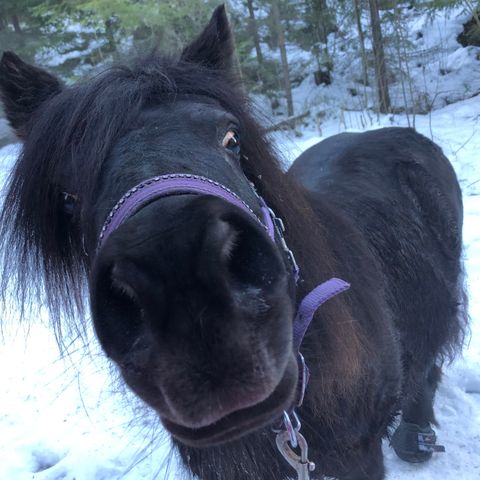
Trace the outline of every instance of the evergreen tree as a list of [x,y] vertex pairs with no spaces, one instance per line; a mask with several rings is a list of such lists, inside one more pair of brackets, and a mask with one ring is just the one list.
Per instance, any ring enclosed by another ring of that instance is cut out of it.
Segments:
[[374,55],[379,104],[379,111],[383,113],[388,113],[391,108],[391,104],[388,85],[384,47],[383,38],[380,21],[378,0],[368,0],[371,18],[372,38],[372,42]]
[[281,56],[282,71],[285,94],[287,102],[287,106],[288,116],[293,116],[294,114],[293,102],[290,77],[290,72],[286,47],[286,40],[284,28],[280,14],[280,0],[271,0],[271,10],[273,22],[277,39],[278,48],[279,48]]

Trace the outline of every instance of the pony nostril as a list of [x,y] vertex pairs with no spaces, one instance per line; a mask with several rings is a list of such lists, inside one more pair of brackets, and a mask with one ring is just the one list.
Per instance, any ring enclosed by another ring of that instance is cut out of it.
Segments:
[[239,234],[228,222],[222,220],[218,220],[216,227],[216,234],[220,243],[220,260],[228,262],[232,255],[233,250],[236,248]]
[[231,250],[227,266],[230,275],[236,280],[242,283],[259,287],[264,286],[272,282],[275,276],[272,272],[271,263],[275,266],[275,261],[271,262],[272,256],[268,251],[268,244],[259,240],[258,236],[253,235],[249,232],[242,232],[237,235],[236,241]]
[[123,269],[118,264],[114,264],[111,271],[111,284],[113,289],[126,296],[139,305],[139,299],[137,294],[135,290],[132,286],[127,279],[128,277],[122,271]]
[[216,283],[233,286],[247,286],[267,290],[275,285],[279,277],[283,277],[285,272],[282,261],[277,252],[274,245],[259,225],[255,225],[251,220],[235,213],[230,212],[211,221],[207,227],[200,254],[198,270],[205,280],[211,283],[217,279]]
[[101,258],[92,277],[92,292],[91,301],[93,318],[99,339],[108,355],[119,364],[131,351],[133,346],[144,330],[144,316],[142,303],[137,293],[139,291],[133,269],[124,262],[115,260]]

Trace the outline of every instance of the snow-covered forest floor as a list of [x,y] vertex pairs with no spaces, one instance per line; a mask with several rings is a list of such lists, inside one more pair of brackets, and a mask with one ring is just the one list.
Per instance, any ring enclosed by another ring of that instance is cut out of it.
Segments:
[[[3,337],[0,341],[0,386],[0,480],[129,480],[150,479],[181,480],[188,478],[181,472],[171,451],[168,438],[153,415],[147,411],[117,382],[115,370],[105,359],[91,331],[86,341],[72,339],[62,357],[44,311],[26,325],[17,325],[17,311],[13,308],[2,317]],[[428,26],[420,17],[412,21],[411,35],[413,39],[421,29],[425,52],[430,51],[437,42],[443,42],[439,61],[427,53],[414,84],[431,85],[431,94],[440,108],[427,115],[415,116],[416,129],[439,144],[453,163],[463,190],[465,214],[464,234],[466,271],[470,301],[471,326],[463,356],[445,370],[445,376],[436,399],[439,442],[446,446],[446,453],[435,455],[431,462],[421,465],[409,465],[398,459],[385,441],[384,448],[388,480],[480,480],[480,152],[480,95],[457,102],[478,92],[480,77],[479,48],[462,49],[453,39],[464,19],[456,18],[447,23],[441,17]],[[311,110],[309,125],[299,128],[302,137],[277,132],[275,139],[288,162],[293,160],[299,153],[323,138],[344,131],[360,131],[385,126],[408,125],[407,115],[377,116],[368,110],[351,111],[363,107],[357,97],[347,97],[350,83],[359,66],[346,64],[337,70],[333,85],[316,88],[310,76],[293,92],[297,112]],[[7,146],[0,150],[1,184],[14,161],[19,146]],[[446,73],[439,76],[439,67]],[[263,104],[264,114],[270,115]],[[321,120],[321,128],[315,125]]]
[[[470,46],[462,47],[457,39],[471,15],[461,7],[452,8],[432,14],[428,7],[423,8],[403,9],[400,25],[391,22],[385,12],[382,28],[387,39],[385,45],[389,76],[389,91],[392,107],[396,113],[404,112],[406,108],[417,113],[425,113],[471,97],[480,91],[480,47]],[[345,118],[344,128],[364,129],[371,124],[373,115],[370,109],[378,107],[374,69],[371,65],[368,70],[369,84],[363,85],[362,60],[358,52],[359,38],[357,29],[352,25],[349,16],[340,21],[340,32],[328,35],[328,47],[334,66],[331,85],[315,85],[313,73],[317,67],[310,54],[294,45],[290,46],[288,53],[292,74],[304,80],[293,88],[294,115],[310,112],[308,120],[312,123],[320,122],[325,118],[338,118],[341,124]],[[286,112],[286,103],[282,98],[272,111],[270,99],[260,95],[262,111],[274,120]],[[363,111],[363,115],[357,117],[354,125],[348,125],[348,114],[350,110]],[[364,31],[371,29],[368,13],[364,12],[362,23]],[[394,37],[401,31],[403,50],[398,51]],[[279,59],[279,52],[270,50],[265,46],[266,56]],[[372,48],[367,38],[367,49]]]

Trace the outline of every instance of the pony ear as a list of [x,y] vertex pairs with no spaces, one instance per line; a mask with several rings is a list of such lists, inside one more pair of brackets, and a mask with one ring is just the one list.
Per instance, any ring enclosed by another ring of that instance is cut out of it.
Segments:
[[233,64],[234,45],[233,38],[226,12],[224,3],[215,9],[209,22],[200,36],[184,49],[181,55],[181,59],[187,62],[197,63],[213,69],[229,71]]
[[19,138],[24,138],[27,133],[26,126],[34,111],[44,102],[51,97],[59,93],[62,88],[61,82],[55,77],[43,70],[28,64],[21,60],[17,55],[12,52],[5,52],[0,61],[0,97],[3,102],[7,118]]

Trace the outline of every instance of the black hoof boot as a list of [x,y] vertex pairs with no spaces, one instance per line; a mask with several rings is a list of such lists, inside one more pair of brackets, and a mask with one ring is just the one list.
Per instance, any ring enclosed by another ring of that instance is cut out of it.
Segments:
[[412,463],[419,463],[427,461],[432,457],[433,452],[445,452],[445,447],[436,444],[436,435],[433,429],[429,426],[423,428],[415,424],[406,422],[402,420],[400,424],[394,433],[391,439],[391,444],[398,457],[405,461]]

